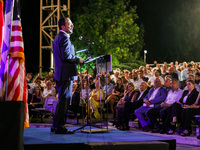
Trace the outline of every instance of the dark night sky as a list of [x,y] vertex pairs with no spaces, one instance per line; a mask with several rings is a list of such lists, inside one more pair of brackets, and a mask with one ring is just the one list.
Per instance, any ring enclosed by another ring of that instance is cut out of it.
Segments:
[[[184,0],[131,0],[131,5],[137,5],[137,12],[139,16],[138,23],[143,23],[145,28],[145,38],[144,36],[145,44],[144,49],[148,49],[147,58],[147,63],[153,63],[153,60],[158,60],[161,64],[164,60],[168,60],[167,62],[176,60],[176,57],[174,58],[169,55],[168,48],[168,43],[173,37],[174,32],[170,32],[170,26],[166,26],[166,19],[170,19],[177,10],[179,6],[183,1],[188,2],[188,5],[198,2],[200,5],[200,1],[196,0],[190,0],[192,1]],[[26,66],[27,72],[38,73],[39,59],[39,10],[40,0],[29,1],[25,0],[21,0],[21,14],[23,31],[23,35],[25,48]],[[50,62],[49,57],[49,51],[43,51],[43,71],[49,71]],[[77,5],[81,6],[86,5],[87,0],[71,0],[71,14],[76,11]],[[141,51],[141,57],[143,57],[143,53]],[[193,61],[198,61],[197,59]],[[169,33],[168,35],[165,33]],[[200,12],[199,17],[200,19]],[[184,60],[179,60],[182,61]]]

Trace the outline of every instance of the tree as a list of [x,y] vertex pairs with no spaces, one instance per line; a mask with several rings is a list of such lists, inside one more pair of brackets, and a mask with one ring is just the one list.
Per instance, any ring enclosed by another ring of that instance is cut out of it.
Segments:
[[[132,60],[138,59],[138,55],[142,48],[144,44],[143,40],[144,31],[140,31],[140,27],[136,23],[137,18],[138,20],[138,16],[136,13],[136,6],[133,7],[129,6],[129,0],[89,0],[88,5],[83,7],[81,11],[76,11],[76,20],[74,20],[74,24],[76,29],[74,33],[73,39],[76,49],[82,49],[87,47],[87,44],[78,40],[78,36],[82,35],[86,38],[92,39],[95,43],[95,45],[90,45],[89,49],[90,54],[95,56],[104,55],[112,55],[114,64],[117,64],[125,62],[132,62]],[[144,30],[144,28],[141,29]]]

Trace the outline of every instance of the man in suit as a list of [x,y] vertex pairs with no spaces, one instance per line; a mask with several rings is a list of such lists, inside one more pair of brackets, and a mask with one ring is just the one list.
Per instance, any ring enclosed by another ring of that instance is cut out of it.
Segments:
[[74,45],[72,44],[70,40],[70,36],[73,32],[73,24],[69,18],[63,18],[58,21],[58,23],[60,31],[56,36],[53,43],[53,51],[55,63],[55,73],[54,78],[56,82],[56,86],[59,96],[58,104],[57,105],[55,115],[53,120],[53,124],[51,130],[53,132],[55,131],[56,134],[68,134],[73,133],[65,128],[64,126],[66,121],[65,118],[68,105],[71,97],[72,91],[73,80],[77,79],[78,70],[77,72],[76,64],[85,62],[84,61],[84,60],[74,55]]
[[143,100],[144,101],[143,106],[142,106],[139,108],[135,110],[135,114],[141,124],[141,125],[146,133],[147,132],[150,130],[150,125],[149,127],[150,123],[146,120],[145,121],[146,112],[150,109],[154,107],[158,107],[162,101],[163,102],[165,100],[167,93],[166,89],[161,86],[161,82],[159,78],[157,77],[154,81],[154,87],[150,89],[148,93]]
[[[143,102],[143,98],[147,95],[148,91],[148,87],[146,82],[142,81],[140,85],[140,90],[138,94],[136,99],[131,99],[135,101],[126,102],[124,108],[124,121],[125,127],[123,127],[124,130],[128,130],[130,129],[129,124],[130,115],[132,112],[133,114],[135,110],[142,106]],[[134,118],[132,119],[136,119],[135,115],[133,116]]]
[[[157,120],[157,119],[160,115],[160,111],[166,111],[164,110],[169,109],[170,106],[177,101],[179,101],[182,96],[183,91],[179,89],[179,81],[175,78],[173,78],[171,82],[172,91],[171,89],[168,93],[165,101],[161,103],[162,104],[158,107],[152,108],[148,110],[146,114],[149,121],[154,128],[152,131],[152,133],[156,133],[160,132],[161,128],[158,121]],[[166,131],[164,127],[164,123],[162,126],[163,126],[162,129],[161,133],[165,133]]]

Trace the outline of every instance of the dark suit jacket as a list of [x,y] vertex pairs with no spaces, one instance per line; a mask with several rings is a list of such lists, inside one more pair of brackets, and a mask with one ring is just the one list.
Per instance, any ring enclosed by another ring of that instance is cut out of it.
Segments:
[[139,97],[141,93],[138,94],[137,99],[137,100],[134,101],[134,103],[139,105],[142,106],[144,97],[148,94],[149,88],[147,88],[144,92],[142,96],[138,99],[138,96]]
[[55,71],[54,76],[55,80],[60,81],[69,80],[74,80],[76,77],[78,72],[76,67],[76,63],[80,62],[78,57],[74,55],[74,46],[67,35],[64,31],[60,31],[56,36],[53,43],[53,51],[55,63]]
[[[183,104],[191,105],[194,104],[196,100],[199,93],[195,88],[193,91],[192,89],[192,92],[188,95],[188,99],[187,97],[186,103]],[[179,100],[182,104],[183,102],[183,100],[186,95],[187,95],[189,91],[187,90],[185,90],[182,95],[181,99]]]

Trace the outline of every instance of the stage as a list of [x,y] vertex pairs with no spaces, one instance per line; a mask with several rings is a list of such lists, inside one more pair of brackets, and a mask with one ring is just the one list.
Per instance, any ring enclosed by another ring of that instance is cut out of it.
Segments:
[[[84,133],[79,130],[74,134],[70,135],[70,134],[65,135],[61,134],[55,134],[50,132],[50,128],[29,128],[24,130],[24,148],[25,150],[46,149],[51,150],[68,148],[84,150],[88,150],[103,149],[105,150],[110,149],[116,149],[114,150],[123,149],[132,149],[136,150],[137,149],[141,150],[146,149],[158,150],[160,149],[165,150],[169,149],[171,150],[176,149],[176,140],[168,138],[164,138],[155,136],[131,132],[128,131],[112,130],[106,132],[100,133]],[[68,127],[69,130],[74,130],[78,128],[77,126],[75,127]],[[89,130],[89,127],[84,128]]]

